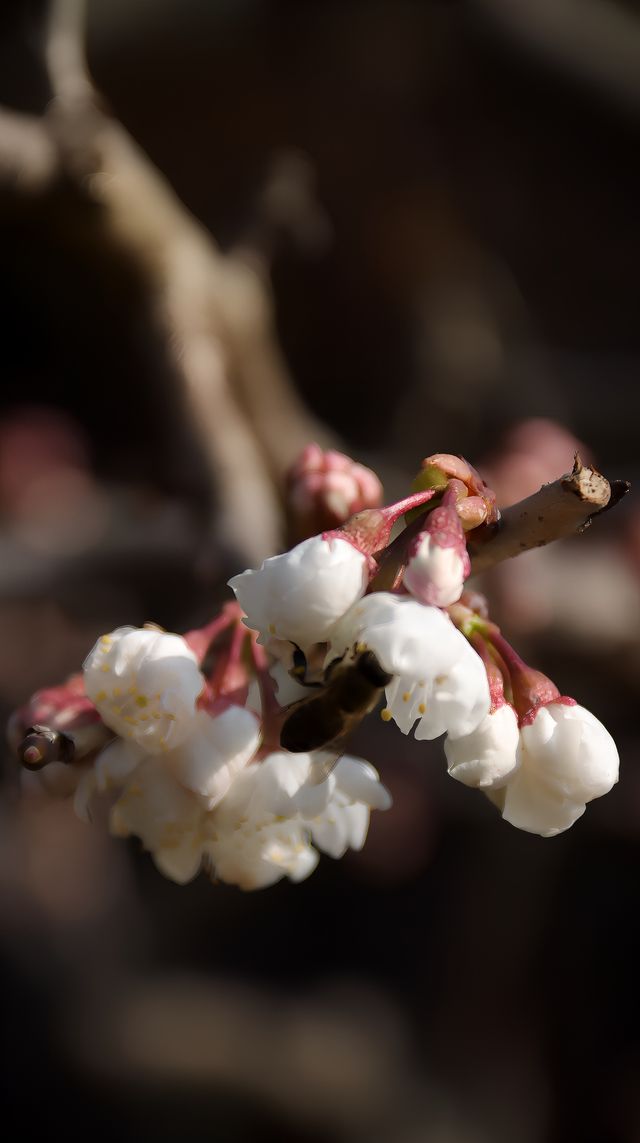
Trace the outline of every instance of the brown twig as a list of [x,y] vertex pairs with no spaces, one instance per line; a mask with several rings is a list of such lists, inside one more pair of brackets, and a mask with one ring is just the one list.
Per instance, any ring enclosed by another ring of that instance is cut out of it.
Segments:
[[50,0],[42,57],[51,92],[43,114],[23,114],[0,107],[0,212],[8,195],[10,211],[19,208],[27,195],[38,202],[39,217],[55,231],[62,228],[71,243],[79,215],[83,218],[85,256],[100,264],[114,251],[128,263],[141,289],[139,329],[149,352],[149,369],[159,371],[158,361],[181,393],[181,407],[205,458],[214,507],[209,528],[216,545],[235,554],[235,559],[255,563],[278,548],[282,533],[281,490],[285,470],[309,439],[327,441],[327,431],[309,414],[295,392],[277,344],[268,276],[241,257],[223,256],[206,230],[191,216],[156,169],[104,107],[87,72],[84,50],[84,0]]
[[559,539],[584,531],[590,524],[593,517],[616,504],[630,488],[627,481],[616,481],[611,484],[596,468],[584,466],[576,453],[573,471],[546,485],[533,495],[506,509],[494,530],[488,534],[482,543],[469,545],[473,574],[485,571],[500,562]]

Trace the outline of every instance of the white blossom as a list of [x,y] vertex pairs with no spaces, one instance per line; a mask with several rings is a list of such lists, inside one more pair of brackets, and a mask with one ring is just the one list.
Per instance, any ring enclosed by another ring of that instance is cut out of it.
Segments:
[[519,765],[505,787],[502,814],[505,819],[518,828],[545,836],[552,836],[569,828],[585,811],[586,803],[607,793],[618,780],[619,759],[616,746],[609,732],[591,713],[578,705],[556,702],[540,708],[531,722],[520,729]]
[[424,605],[409,597],[380,592],[369,595],[354,605],[337,626],[333,634],[326,662],[350,649],[369,649],[374,652],[383,670],[395,677],[386,689],[389,717],[393,717],[404,734],[409,733],[416,722],[415,737],[421,739],[432,739],[446,732],[457,735],[467,734],[474,730],[489,710],[490,700],[487,677],[481,659],[445,613],[437,608]]
[[308,754],[295,755],[279,752],[270,755],[260,763],[247,766],[236,778],[228,794],[207,820],[208,838],[206,854],[217,877],[246,889],[260,888],[274,883],[285,875],[294,881],[302,880],[312,872],[319,858],[310,841],[334,857],[342,856],[348,847],[358,849],[363,845],[368,827],[370,807],[386,808],[391,802],[374,769],[357,759],[342,758],[327,781],[316,786],[308,781],[312,772],[312,756]]
[[484,717],[475,730],[469,734],[455,737],[449,735],[445,741],[444,747],[449,775],[468,786],[484,789],[492,789],[503,785],[513,774],[519,762],[518,750],[519,736],[517,717],[513,708],[505,702]]
[[420,602],[439,607],[446,607],[460,599],[468,569],[468,556],[465,561],[466,549],[461,551],[459,545],[444,546],[437,544],[429,533],[425,532],[421,537],[404,571],[403,582],[408,591]]
[[327,640],[335,623],[364,592],[368,582],[368,559],[349,542],[338,537],[325,538],[315,536],[299,544],[289,551],[265,560],[260,570],[248,570],[232,578],[229,583],[246,615],[246,624],[259,631],[263,639],[272,636],[293,642],[304,649],[315,643]]
[[231,705],[221,713],[213,716],[204,711],[199,711],[196,716],[194,732],[185,743],[167,755],[167,764],[177,779],[186,787],[202,797],[208,809],[212,809],[226,793],[234,777],[254,756],[259,746],[261,734],[259,720],[250,710],[236,705]]
[[167,768],[164,756],[145,756],[129,776],[120,796],[113,806],[110,815],[110,831],[117,837],[136,836],[150,853],[157,867],[164,875],[181,884],[193,880],[202,865],[203,828],[206,812],[197,796],[184,788]]
[[[248,709],[235,705],[231,705],[215,716],[204,710],[197,711],[194,717],[190,736],[183,743],[162,755],[163,770],[172,776],[185,788],[199,797],[204,808],[211,810],[224,797],[234,777],[254,756],[260,743],[260,725],[258,717]],[[117,739],[101,752],[96,764],[98,788],[102,791],[120,787],[127,781],[146,756],[144,749],[136,744]]]
[[182,637],[155,629],[123,627],[99,638],[84,664],[84,678],[86,693],[95,704],[106,725],[120,736],[143,746],[148,753],[155,753],[169,749],[181,742],[190,734],[197,700],[204,683],[196,658]]

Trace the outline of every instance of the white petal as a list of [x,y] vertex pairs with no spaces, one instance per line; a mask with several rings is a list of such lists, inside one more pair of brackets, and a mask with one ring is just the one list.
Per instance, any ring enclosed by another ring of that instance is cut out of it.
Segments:
[[358,603],[337,627],[327,659],[331,658],[344,645],[366,646],[374,651],[383,668],[395,676],[386,689],[388,707],[402,732],[409,733],[417,719],[416,738],[431,739],[447,732],[457,735],[471,733],[490,709],[490,699],[486,672],[480,658],[444,612],[411,599],[382,593],[374,593]]
[[191,835],[185,837],[181,842],[170,847],[160,847],[153,851],[152,855],[154,863],[160,872],[166,877],[179,884],[186,884],[195,878],[200,870],[202,862],[202,847],[198,841],[197,835]]
[[405,676],[396,676],[386,689],[387,706],[400,730],[405,734],[410,733],[417,719],[422,717],[429,707],[433,690],[433,682],[423,679],[416,682],[413,678]]
[[173,747],[189,735],[197,698],[202,690],[204,681],[197,664],[196,658],[182,637],[153,629],[121,628],[99,639],[84,663],[84,677],[86,692],[98,709],[106,725],[122,737],[143,746],[147,753],[157,753]]
[[140,763],[146,756],[142,748],[132,743],[116,738],[103,749],[98,756],[95,763],[97,787],[101,792],[121,787]]
[[449,671],[443,673],[434,679],[430,701],[426,705],[426,710],[415,731],[415,738],[431,740],[446,732],[456,736],[472,733],[488,713],[490,706],[490,695],[486,671],[481,659],[465,639],[459,659]]
[[198,711],[194,717],[192,734],[182,745],[166,755],[166,764],[181,784],[208,800],[208,808],[212,809],[227,791],[234,774],[247,764],[255,754],[260,742],[260,724],[255,715],[245,708],[233,705],[219,715],[211,716],[207,711]]
[[343,756],[338,763],[334,771],[336,783],[341,793],[352,803],[361,802],[364,806],[381,810],[389,809],[392,804],[391,796],[386,788],[381,783],[377,772],[374,767],[364,760],[348,756]]
[[569,828],[584,812],[586,802],[609,791],[618,778],[618,753],[612,738],[603,726],[592,714],[576,704],[570,705],[559,702],[546,705],[537,711],[531,723],[520,729],[519,768],[505,788],[503,817],[517,827],[546,836],[551,836]]
[[465,564],[457,548],[453,546],[443,547],[434,543],[431,536],[427,533],[422,538],[415,553],[408,563],[403,576],[404,585],[416,599],[423,603],[445,608],[458,600],[463,590],[465,575]]
[[345,811],[347,822],[347,839],[349,847],[356,851],[361,850],[365,842],[369,826],[370,815],[368,806],[357,803],[356,804],[346,807]]
[[504,703],[494,712],[486,715],[475,730],[469,734],[457,737],[448,736],[444,745],[449,774],[457,780],[469,786],[483,789],[499,787],[513,774],[517,764],[517,753],[519,738],[517,718],[512,707]]
[[553,836],[570,828],[585,811],[586,805],[561,796],[541,782],[535,772],[529,766],[521,764],[503,790],[504,798],[503,819],[520,829],[547,837]]
[[614,740],[604,726],[587,710],[576,704],[551,703],[538,711],[532,723],[522,728],[522,743],[538,773],[562,795],[579,802],[586,802],[607,793],[618,780],[619,760]]
[[348,848],[358,850],[362,848],[368,831],[369,819],[369,807],[360,803],[342,806],[334,803],[323,816],[309,823],[314,842],[324,852],[336,859],[342,857]]
[[304,686],[291,676],[286,662],[278,661],[270,666],[269,672],[276,685],[279,706],[286,707],[296,702],[309,698],[313,691]]
[[386,672],[415,680],[432,678],[451,668],[468,646],[467,642],[445,613],[437,608],[426,606],[407,596],[399,596],[384,592],[374,592],[355,604],[336,627],[331,639],[331,647],[327,657],[327,662],[356,645],[363,645],[373,651]]
[[196,797],[183,788],[166,769],[163,759],[148,757],[138,766],[111,811],[110,828],[118,836],[134,835],[140,838],[145,848],[153,852],[181,845],[187,835],[193,836],[200,830],[203,811]]
[[318,855],[309,843],[309,834],[325,852],[339,858],[349,846],[357,849],[364,843],[369,819],[369,804],[384,807],[390,804],[389,796],[380,784],[375,770],[366,763],[352,758],[341,759],[334,771],[325,782],[314,785],[310,779],[312,756],[306,754],[294,755],[283,751],[271,754],[260,763],[251,763],[235,777],[227,795],[213,812],[207,815],[206,827],[208,838],[205,849],[218,877],[247,889],[263,887],[286,875],[293,881],[308,876],[317,863]]
[[[309,823],[313,840],[322,851],[335,859],[342,858],[349,846],[349,832],[346,808],[337,806],[333,806],[321,817]],[[364,808],[367,815],[369,811]]]
[[286,875],[295,882],[309,875],[317,863],[318,855],[309,846],[305,835],[295,822],[272,823],[269,827],[249,822],[225,833],[219,828],[214,838],[207,843],[206,849],[216,877],[247,890],[268,887]]
[[271,636],[290,641],[305,649],[314,643],[326,641],[335,623],[365,591],[368,581],[368,562],[366,557],[347,541],[339,538],[324,539],[316,535],[283,554],[267,559],[259,570],[249,570],[231,579],[229,583],[247,616],[247,624],[260,632],[264,639]]

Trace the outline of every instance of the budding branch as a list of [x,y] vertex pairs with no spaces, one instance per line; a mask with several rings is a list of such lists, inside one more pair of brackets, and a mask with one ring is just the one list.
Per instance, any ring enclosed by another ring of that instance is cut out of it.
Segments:
[[543,486],[535,494],[504,510],[499,521],[481,542],[469,545],[472,574],[486,571],[498,563],[532,549],[583,531],[590,525],[594,516],[616,505],[629,490],[629,482],[620,480],[611,483],[593,467],[584,466],[576,453],[572,471],[553,482]]

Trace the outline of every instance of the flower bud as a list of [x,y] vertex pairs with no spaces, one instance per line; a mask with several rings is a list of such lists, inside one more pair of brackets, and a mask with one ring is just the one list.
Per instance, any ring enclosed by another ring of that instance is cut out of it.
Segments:
[[503,786],[516,769],[518,763],[517,754],[519,739],[517,718],[513,708],[504,702],[484,717],[477,728],[467,735],[457,737],[447,736],[444,746],[450,776],[466,785],[485,790]]
[[318,444],[309,444],[288,472],[286,480],[286,500],[292,535],[295,541],[338,527],[356,513],[380,505],[382,498],[382,485],[373,471],[354,461],[348,456],[334,450],[324,451]]
[[369,579],[369,559],[337,531],[328,537],[315,536],[302,542],[289,551],[266,560],[258,570],[248,570],[232,578],[229,583],[246,615],[246,625],[260,632],[263,641],[270,637],[291,641],[304,650],[312,644],[325,641],[336,622],[365,592]]
[[[423,460],[421,470],[413,483],[416,490],[430,488],[441,490],[453,482],[457,485],[461,484],[466,489],[466,496],[462,497],[457,489],[458,511],[467,531],[483,523],[492,524],[497,520],[499,515],[496,505],[496,495],[471,464],[463,458],[449,454],[433,454]],[[462,507],[467,497],[475,502],[466,509]]]
[[95,704],[105,723],[118,734],[143,746],[149,754],[173,748],[189,734],[197,700],[204,687],[204,679],[197,665],[196,657],[182,637],[153,628],[122,627],[99,639],[84,663],[84,675],[87,694]]
[[570,699],[547,703],[536,710],[531,720],[520,728],[519,766],[505,788],[503,817],[516,827],[545,836],[552,836],[569,828],[585,811],[586,803],[607,793],[618,780],[619,760],[615,743],[605,727],[588,711]]
[[464,582],[470,571],[470,562],[466,547],[463,529],[453,505],[441,505],[429,514],[423,531],[415,538],[409,551],[409,557],[403,578],[404,585],[416,599],[425,604],[440,607],[445,607],[457,601],[462,593]]

